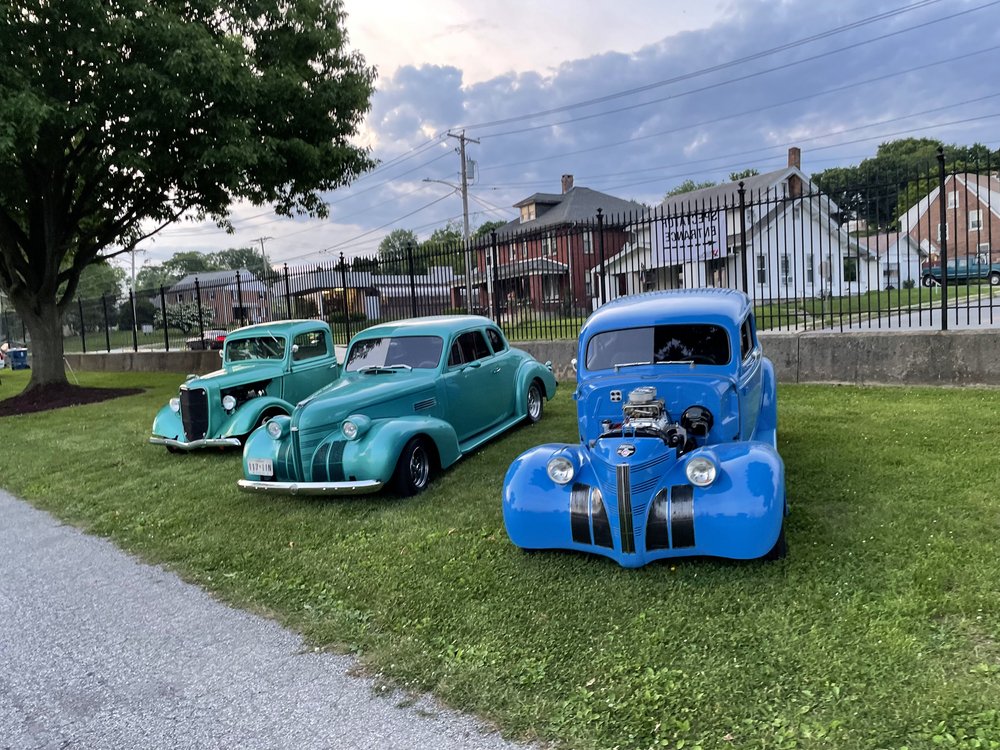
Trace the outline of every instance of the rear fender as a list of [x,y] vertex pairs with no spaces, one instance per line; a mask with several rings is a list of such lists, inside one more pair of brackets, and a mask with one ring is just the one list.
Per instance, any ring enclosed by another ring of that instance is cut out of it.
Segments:
[[557,385],[556,379],[551,371],[541,363],[532,360],[522,363],[517,374],[516,404],[523,405],[527,403],[527,393],[531,383],[537,380],[542,383],[545,399],[550,400],[555,396]]

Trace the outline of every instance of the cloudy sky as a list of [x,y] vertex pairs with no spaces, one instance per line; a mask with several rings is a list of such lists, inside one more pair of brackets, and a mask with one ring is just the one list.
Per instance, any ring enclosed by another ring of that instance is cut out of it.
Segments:
[[560,192],[560,175],[573,174],[577,185],[652,204],[684,179],[724,181],[730,172],[750,167],[765,171],[785,166],[788,146],[799,145],[807,174],[871,157],[880,142],[908,136],[935,137],[948,143],[1000,145],[1000,0],[699,0],[633,0],[615,3],[590,0],[509,1],[500,6],[493,0],[344,0],[351,45],[378,69],[377,91],[360,137],[382,165],[350,186],[328,195],[329,220],[280,219],[264,207],[240,206],[234,209],[235,234],[227,235],[209,224],[181,224],[144,243],[138,263],[155,263],[180,250],[213,251],[263,242],[270,259],[294,266],[374,253],[381,238],[394,228],[413,229],[422,239],[449,221],[461,223],[461,196],[448,184],[460,181],[457,141],[446,133],[465,131],[476,168],[470,192],[470,224],[516,217],[512,204],[535,192]]

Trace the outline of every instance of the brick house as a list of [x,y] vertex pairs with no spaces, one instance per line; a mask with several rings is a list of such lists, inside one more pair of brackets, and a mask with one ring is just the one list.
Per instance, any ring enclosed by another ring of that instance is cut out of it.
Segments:
[[940,188],[936,187],[899,218],[900,231],[905,233],[928,255],[927,260],[933,263],[939,262],[942,236],[947,240],[947,250],[950,258],[973,258],[981,254],[990,258],[991,262],[1000,262],[1000,179],[994,174],[957,173],[946,176],[944,184],[945,204],[945,222],[941,222],[941,205]]
[[200,303],[202,309],[212,309],[215,324],[223,326],[262,322],[270,319],[268,303],[268,287],[251,272],[244,269],[206,272],[187,275],[164,292],[165,304]]
[[[599,296],[596,269],[600,264],[602,247],[606,258],[621,250],[627,238],[626,223],[645,209],[641,204],[587,188],[574,186],[573,175],[562,175],[560,194],[536,193],[513,205],[520,211],[520,217],[497,229],[497,244],[495,249],[487,242],[474,248],[476,267],[470,278],[473,308],[479,311],[500,311],[516,308],[567,314],[592,312]],[[460,276],[456,281],[453,300],[455,308],[462,306],[465,281]],[[598,232],[598,209],[602,212],[602,232]]]

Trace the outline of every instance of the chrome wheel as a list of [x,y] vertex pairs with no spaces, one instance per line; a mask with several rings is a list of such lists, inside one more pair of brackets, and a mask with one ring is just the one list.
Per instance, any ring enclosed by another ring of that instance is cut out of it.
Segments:
[[412,450],[409,458],[408,467],[410,483],[418,491],[426,486],[429,478],[430,470],[429,460],[425,449],[421,445],[417,445]]
[[529,387],[527,395],[527,415],[529,422],[534,423],[538,422],[542,416],[543,408],[543,404],[542,395],[537,383],[532,383]]

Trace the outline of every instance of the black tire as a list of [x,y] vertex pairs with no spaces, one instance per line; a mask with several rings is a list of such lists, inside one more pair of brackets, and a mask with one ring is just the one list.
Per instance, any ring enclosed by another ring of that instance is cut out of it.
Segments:
[[922,277],[922,286],[929,288],[937,285],[937,282],[932,275],[927,274]]
[[177,454],[182,452],[181,450],[175,447],[170,445],[165,445],[166,449],[168,453]]
[[992,272],[989,276],[989,284],[992,286],[1000,286],[1000,273]]
[[528,424],[535,424],[541,420],[544,409],[544,396],[540,387],[537,381],[533,381],[529,386],[526,398],[526,413]]
[[787,544],[785,532],[785,524],[783,519],[777,540],[771,549],[761,558],[765,561],[775,561],[783,559],[787,556]]
[[409,497],[420,493],[428,486],[432,469],[432,456],[425,443],[421,438],[415,437],[408,441],[404,447],[397,462],[392,480],[393,488],[396,494],[403,497]]

